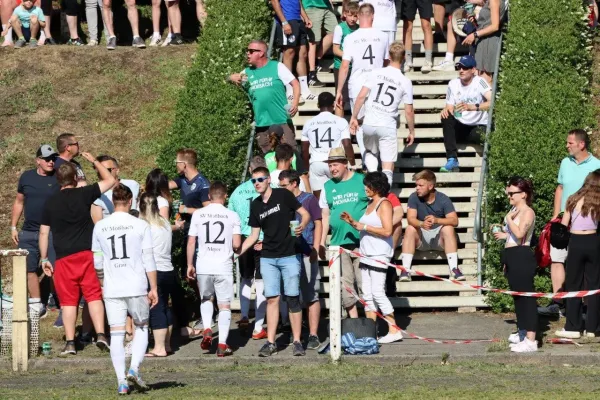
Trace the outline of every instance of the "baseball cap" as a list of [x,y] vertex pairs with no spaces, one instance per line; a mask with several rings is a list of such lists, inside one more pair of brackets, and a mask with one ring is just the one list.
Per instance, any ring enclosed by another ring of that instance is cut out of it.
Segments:
[[455,67],[463,66],[467,68],[475,68],[476,66],[476,61],[473,56],[469,55],[466,55],[461,57],[459,61],[455,65]]
[[47,144],[42,144],[38,149],[36,153],[36,157],[47,158],[47,157],[56,156],[58,155],[51,146]]
[[347,159],[344,148],[339,147],[337,148],[332,148],[329,153],[327,161],[329,162],[338,161],[347,161]]
[[273,124],[275,125],[271,125],[268,129],[269,134],[274,133],[279,137],[283,137],[284,133],[283,126],[280,124]]

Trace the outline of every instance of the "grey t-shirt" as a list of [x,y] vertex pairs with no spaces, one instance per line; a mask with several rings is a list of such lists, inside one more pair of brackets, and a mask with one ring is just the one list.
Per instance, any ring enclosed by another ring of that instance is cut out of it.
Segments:
[[[99,197],[94,203],[94,205],[101,207],[103,214],[103,218],[106,218],[114,212],[114,205],[112,201],[112,188]],[[132,199],[132,210],[138,210],[137,200],[139,195],[140,185],[135,181],[133,180],[123,179],[118,180],[132,191],[133,198]]]
[[[442,193],[436,190],[433,203],[429,204],[423,199],[419,198],[415,192],[410,195],[407,204],[408,208],[415,209],[417,210],[417,220],[424,221],[427,216],[432,215],[438,218],[445,218],[450,213],[455,211],[453,204],[449,197]],[[440,225],[435,225],[431,228],[436,228]]]

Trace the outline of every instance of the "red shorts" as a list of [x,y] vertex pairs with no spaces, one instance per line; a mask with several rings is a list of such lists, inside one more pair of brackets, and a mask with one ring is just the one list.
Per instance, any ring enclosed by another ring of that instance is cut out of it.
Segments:
[[81,291],[87,302],[102,300],[102,290],[94,266],[92,251],[86,250],[58,259],[54,271],[54,285],[61,305],[66,306],[77,306],[79,303]]

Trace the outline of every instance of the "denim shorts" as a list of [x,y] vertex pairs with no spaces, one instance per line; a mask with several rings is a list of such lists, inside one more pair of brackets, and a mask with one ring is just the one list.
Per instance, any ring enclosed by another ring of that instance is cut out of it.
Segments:
[[281,281],[283,278],[283,290],[285,295],[291,297],[300,295],[300,263],[296,255],[278,258],[265,258],[261,257],[260,262],[261,270],[261,274],[263,278],[264,286],[264,293],[265,297],[275,297],[281,295]]
[[[26,258],[27,272],[34,273],[38,271],[40,259],[39,246],[39,231],[20,231],[18,235],[19,241],[19,247],[28,251],[29,253]],[[55,266],[56,258],[53,243],[52,233],[49,233],[47,255],[47,257],[52,265]]]

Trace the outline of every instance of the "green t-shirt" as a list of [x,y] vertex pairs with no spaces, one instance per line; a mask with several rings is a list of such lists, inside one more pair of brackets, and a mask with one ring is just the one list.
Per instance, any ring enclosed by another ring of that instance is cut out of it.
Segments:
[[[359,245],[360,233],[347,223],[340,219],[341,213],[345,211],[352,216],[355,220],[359,220],[363,216],[368,204],[368,198],[366,195],[363,183],[364,175],[354,172],[351,178],[345,181],[341,181],[337,182],[332,179],[325,182],[323,192],[321,193],[320,204],[322,209],[326,205],[330,211],[330,225],[332,233],[330,245]],[[326,204],[322,204],[324,200]]]
[[[343,50],[343,43],[346,36],[355,31],[360,27],[357,23],[354,27],[351,28],[345,21],[341,23],[335,28],[338,30],[337,28],[341,28],[341,30],[340,49]],[[339,69],[341,65],[342,59],[341,61],[341,57],[335,56],[334,57],[334,69]],[[336,35],[334,31],[334,39]]]
[[330,2],[327,0],[302,0],[302,4],[304,8],[304,9],[313,8],[317,8],[326,9],[330,7]]
[[[277,169],[277,162],[275,158],[275,151],[271,151],[271,152],[266,153],[264,157],[265,159],[266,165],[270,173]],[[296,155],[294,155],[292,159],[292,169],[296,170]]]
[[273,60],[269,60],[262,68],[247,67],[244,71],[248,78],[248,82],[246,86],[253,108],[256,125],[258,127],[266,127],[275,124],[285,124],[288,119],[288,115],[287,111],[284,107],[288,104],[286,96],[286,90],[285,85],[295,79],[293,75],[283,64]]

